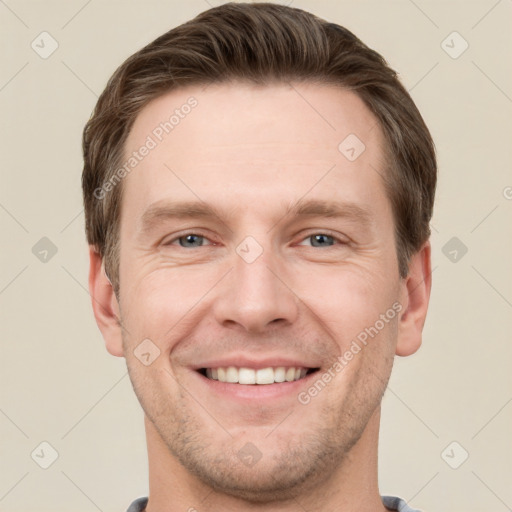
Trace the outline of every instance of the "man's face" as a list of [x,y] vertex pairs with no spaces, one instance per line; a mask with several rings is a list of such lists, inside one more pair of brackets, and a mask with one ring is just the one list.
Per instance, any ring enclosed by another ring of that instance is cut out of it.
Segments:
[[[383,187],[383,137],[375,118],[355,94],[331,86],[307,85],[257,87],[235,84],[188,88],[169,93],[148,104],[138,116],[126,144],[126,158],[152,138],[157,144],[124,179],[120,233],[120,306],[124,352],[133,386],[149,421],[152,435],[159,435],[173,456],[190,472],[221,491],[250,499],[278,496],[322,474],[331,474],[362,434],[369,420],[378,415],[380,401],[390,373],[397,340],[398,314],[390,319],[389,309],[402,297],[403,285],[399,277],[391,207]],[[155,129],[193,96],[198,101],[167,134]],[[372,326],[372,334],[340,371],[335,361],[350,350],[356,337]],[[299,376],[298,380],[269,384],[226,383],[209,377],[222,378],[226,367],[228,378],[278,380]],[[317,393],[308,391],[331,368],[331,379]],[[216,215],[200,214],[207,206],[215,210]]]

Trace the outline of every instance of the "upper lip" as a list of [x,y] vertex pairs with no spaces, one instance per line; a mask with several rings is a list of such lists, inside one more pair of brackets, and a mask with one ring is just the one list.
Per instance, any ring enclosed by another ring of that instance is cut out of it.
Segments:
[[297,358],[291,358],[288,356],[270,356],[257,358],[257,357],[245,355],[234,355],[210,360],[191,366],[195,370],[199,370],[205,368],[224,368],[229,367],[259,369],[271,367],[275,368],[280,367],[311,368],[317,368],[321,365]]

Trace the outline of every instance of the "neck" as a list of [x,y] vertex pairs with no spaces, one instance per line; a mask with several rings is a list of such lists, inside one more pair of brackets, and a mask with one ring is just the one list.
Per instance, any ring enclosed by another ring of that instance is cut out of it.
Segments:
[[300,509],[316,512],[328,510],[371,512],[388,510],[383,505],[379,494],[377,473],[378,469],[377,459],[380,416],[380,407],[377,407],[360,438],[330,475],[319,475],[305,487],[297,490],[297,494],[291,499],[261,503],[250,502],[216,491],[189,473],[169,451],[151,422],[145,416],[149,469],[149,499],[146,512],[198,512],[204,510],[221,510],[225,512],[291,512]]

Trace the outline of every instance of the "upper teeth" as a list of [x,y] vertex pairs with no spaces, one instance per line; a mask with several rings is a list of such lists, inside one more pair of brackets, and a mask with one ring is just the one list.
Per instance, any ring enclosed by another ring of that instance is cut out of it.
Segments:
[[206,376],[211,379],[221,381],[219,382],[246,384],[268,384],[294,381],[304,377],[307,372],[307,368],[297,367],[278,367],[274,368],[270,367],[255,370],[250,368],[229,366],[230,367],[206,368]]

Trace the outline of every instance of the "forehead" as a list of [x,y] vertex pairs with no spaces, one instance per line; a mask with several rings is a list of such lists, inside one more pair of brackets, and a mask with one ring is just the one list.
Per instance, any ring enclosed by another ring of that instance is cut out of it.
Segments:
[[382,132],[375,117],[355,93],[335,86],[311,84],[279,84],[264,86],[232,83],[189,87],[167,93],[149,103],[138,115],[125,144],[125,163],[131,160],[134,165],[125,178],[123,197],[123,211],[127,206],[140,214],[150,205],[167,198],[198,199],[210,202],[219,201],[234,208],[268,204],[273,193],[280,205],[312,190],[357,197],[364,202],[371,203],[384,194],[380,176],[384,169]]

